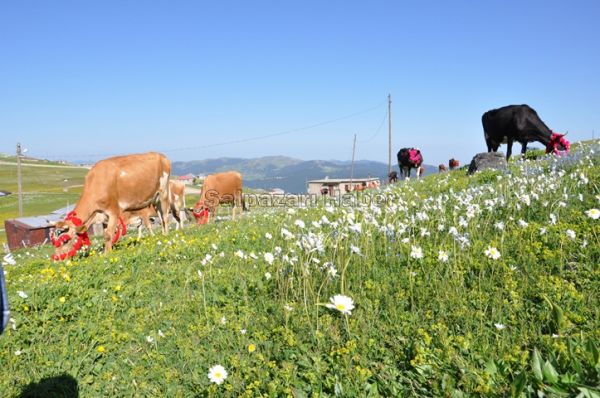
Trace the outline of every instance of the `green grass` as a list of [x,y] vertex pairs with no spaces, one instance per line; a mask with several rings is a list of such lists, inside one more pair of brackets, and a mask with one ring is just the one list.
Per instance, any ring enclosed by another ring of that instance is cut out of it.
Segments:
[[[360,194],[357,205],[252,212],[241,220],[191,228],[164,236],[122,240],[108,255],[98,253],[100,242],[95,242],[90,254],[63,264],[49,261],[50,247],[24,250],[15,255],[17,266],[5,266],[14,323],[0,339],[0,391],[10,397],[26,391],[58,388],[57,384],[76,389],[81,396],[146,396],[167,397],[226,396],[536,396],[598,396],[600,383],[600,296],[600,224],[585,212],[600,207],[600,157],[597,143],[592,143],[571,158],[558,161],[547,158],[511,164],[511,173],[484,172],[468,178],[461,170],[398,184],[394,188]],[[352,297],[356,306],[349,317],[324,306],[336,293]],[[209,382],[208,369],[219,363],[230,374],[221,386]],[[502,255],[495,261],[484,253],[493,247]],[[440,249],[448,254],[448,262],[438,260]],[[586,154],[591,145],[596,154]]]
[[[22,170],[23,216],[43,215],[76,202],[81,193],[84,177],[88,170],[84,168],[64,166],[54,162],[37,162],[25,161]],[[0,243],[5,242],[6,238],[4,231],[4,220],[18,217],[17,174],[17,167],[13,159],[2,157],[0,161],[9,161],[14,163],[8,164],[0,164],[0,190],[12,192],[12,195],[0,198]],[[31,166],[31,164],[40,165],[48,165],[54,167],[47,167]]]

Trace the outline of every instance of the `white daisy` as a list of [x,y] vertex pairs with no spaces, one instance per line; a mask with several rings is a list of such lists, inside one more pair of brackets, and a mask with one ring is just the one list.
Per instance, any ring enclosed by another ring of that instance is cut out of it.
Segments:
[[208,377],[210,380],[212,382],[219,385],[223,383],[223,381],[227,378],[228,374],[224,367],[220,365],[213,365],[209,370]]
[[415,259],[422,259],[423,257],[423,252],[421,248],[417,246],[411,246],[411,251],[410,256]]
[[586,215],[595,220],[599,219],[600,217],[600,210],[596,209],[597,208],[592,208],[592,209],[585,211]]
[[443,251],[444,250],[439,250],[438,253],[438,259],[439,261],[444,263],[447,262],[449,257],[447,252]]
[[499,259],[501,256],[500,252],[497,249],[497,248],[489,246],[484,252],[487,257],[492,259],[495,260]]
[[354,308],[354,303],[351,297],[339,294],[330,298],[330,303],[326,304],[326,308],[334,309],[339,311],[343,314],[347,315],[351,315],[351,312]]
[[274,260],[274,255],[271,253],[268,252],[264,254],[264,258],[267,263],[269,264],[273,264]]

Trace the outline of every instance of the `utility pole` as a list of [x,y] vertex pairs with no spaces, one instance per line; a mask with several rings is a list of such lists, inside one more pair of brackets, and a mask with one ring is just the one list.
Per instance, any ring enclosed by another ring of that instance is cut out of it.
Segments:
[[392,131],[391,110],[391,94],[388,94],[388,176],[390,172],[391,174],[392,168]]
[[17,174],[18,196],[18,216],[21,217],[23,216],[22,189],[22,182],[21,163],[21,159],[22,153],[21,144],[17,143],[16,151],[17,159]]
[[352,154],[351,171],[350,179],[351,191],[354,190],[353,180],[354,172],[354,163],[355,157],[356,139],[356,135],[355,133],[354,137]]

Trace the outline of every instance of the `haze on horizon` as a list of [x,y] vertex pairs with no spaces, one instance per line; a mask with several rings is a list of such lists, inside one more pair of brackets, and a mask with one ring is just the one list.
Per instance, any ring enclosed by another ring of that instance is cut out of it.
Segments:
[[484,111],[506,105],[526,103],[533,107],[552,130],[569,133],[570,141],[589,139],[600,130],[600,80],[597,72],[600,56],[597,23],[600,16],[600,3],[593,1],[518,1],[409,3],[378,0],[370,2],[320,1],[297,2],[255,1],[105,2],[3,2],[0,9],[0,152],[13,155],[17,141],[29,150],[28,155],[39,158],[95,161],[112,155],[153,150],[164,152],[172,161],[230,157],[251,158],[278,154],[300,159],[351,159],[353,135],[357,134],[357,158],[387,162],[387,94],[392,94],[393,164],[399,147],[411,146],[421,147],[426,164],[446,163],[451,156],[467,163],[475,153],[486,151],[480,119]]

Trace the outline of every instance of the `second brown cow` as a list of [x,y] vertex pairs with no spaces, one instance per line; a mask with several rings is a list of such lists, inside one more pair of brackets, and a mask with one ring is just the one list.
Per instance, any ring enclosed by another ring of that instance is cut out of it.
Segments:
[[[199,201],[194,206],[193,212],[199,224],[210,222],[211,214],[214,219],[218,206],[223,203],[232,203],[232,219],[235,219],[237,208],[241,213],[243,212],[242,181],[242,177],[240,173],[235,171],[228,171],[207,176],[203,183]],[[205,214],[208,214],[208,219],[205,219]]]

